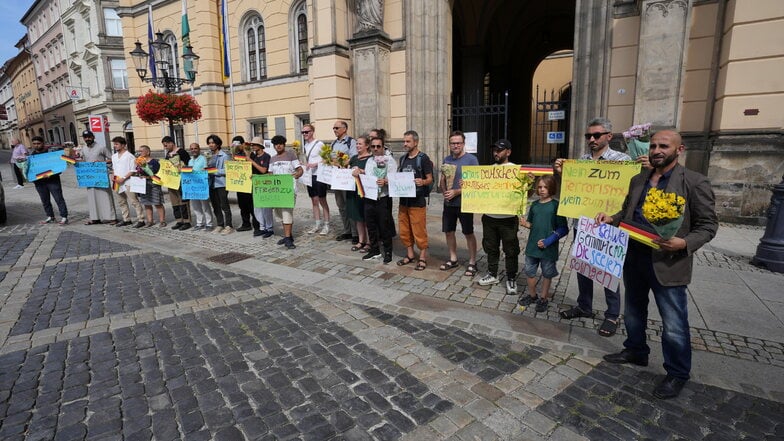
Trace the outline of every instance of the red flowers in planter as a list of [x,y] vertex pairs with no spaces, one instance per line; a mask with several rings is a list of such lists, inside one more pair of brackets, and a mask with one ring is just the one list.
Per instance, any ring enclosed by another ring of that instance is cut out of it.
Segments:
[[149,124],[153,124],[163,120],[168,120],[172,123],[187,123],[196,121],[201,118],[201,107],[192,96],[184,94],[183,95],[160,93],[151,91],[139,98],[136,105],[137,114],[141,120]]

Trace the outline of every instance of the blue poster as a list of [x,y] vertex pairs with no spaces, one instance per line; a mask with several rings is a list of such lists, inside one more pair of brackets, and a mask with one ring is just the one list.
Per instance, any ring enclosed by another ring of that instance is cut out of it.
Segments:
[[108,188],[110,187],[109,183],[107,165],[105,162],[77,162],[74,166],[75,168],[78,187],[103,188]]
[[180,174],[181,182],[182,198],[185,200],[209,200],[208,175],[206,171],[198,171],[196,172],[185,172]]
[[52,152],[30,155],[28,158],[28,171],[27,173],[28,181],[35,181],[38,174],[49,171],[55,174],[63,173],[67,167],[67,162],[61,159],[63,152],[61,151],[54,151]]

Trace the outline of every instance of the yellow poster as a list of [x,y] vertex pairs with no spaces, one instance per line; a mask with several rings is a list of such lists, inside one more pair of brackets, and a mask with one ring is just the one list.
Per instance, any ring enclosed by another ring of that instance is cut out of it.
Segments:
[[157,174],[161,181],[161,185],[170,189],[177,190],[180,188],[180,173],[179,169],[168,160],[160,160],[160,169]]
[[462,190],[461,211],[473,213],[517,215],[525,211],[527,192],[521,190],[521,185],[517,178],[521,167],[514,165],[508,166],[463,166],[461,176],[462,182],[461,186]]
[[571,218],[578,218],[583,215],[593,219],[599,212],[613,214],[620,211],[627,192],[631,178],[640,172],[641,164],[631,161],[565,160],[563,166],[558,215]]
[[226,179],[226,190],[245,193],[252,193],[252,182],[251,178],[252,174],[251,167],[251,163],[247,161],[225,161]]

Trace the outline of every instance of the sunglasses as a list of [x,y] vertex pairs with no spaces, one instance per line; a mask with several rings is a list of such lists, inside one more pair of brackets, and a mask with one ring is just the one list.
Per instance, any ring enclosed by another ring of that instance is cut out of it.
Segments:
[[334,127],[331,129],[336,130],[342,129],[342,127]]
[[585,133],[584,136],[585,140],[598,139],[602,136],[612,133],[608,131],[605,132]]
[[371,145],[372,148],[377,148],[379,149],[385,147],[382,145]]
[[301,131],[301,134],[306,134],[311,133],[311,131]]

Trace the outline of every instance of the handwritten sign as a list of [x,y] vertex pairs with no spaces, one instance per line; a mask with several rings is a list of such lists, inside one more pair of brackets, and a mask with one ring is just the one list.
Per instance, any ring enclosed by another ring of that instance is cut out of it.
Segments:
[[613,214],[619,212],[627,192],[631,178],[640,172],[641,164],[631,161],[603,161],[581,160],[565,160],[563,165],[562,180],[558,214],[565,217],[578,218],[582,216],[593,217],[600,212]]
[[146,194],[146,179],[136,176],[131,176],[126,184],[128,191],[139,194]]
[[246,161],[225,161],[226,179],[226,190],[245,193],[252,193],[251,170],[251,163]]
[[60,159],[63,153],[60,151],[54,151],[45,153],[30,155],[28,158],[28,166],[27,175],[28,181],[32,182],[36,180],[36,175],[45,172],[50,171],[54,174],[63,173],[67,167],[67,162]]
[[268,174],[264,175],[252,175],[253,193],[253,203],[255,208],[293,208],[295,204],[294,179],[292,175],[277,175]]
[[414,172],[388,172],[387,175],[389,190],[389,197],[404,197],[409,198],[416,197],[416,187],[414,179]]
[[336,170],[336,167],[320,163],[317,169],[317,181],[330,185],[332,184],[333,171]]
[[182,198],[186,200],[209,200],[208,173],[204,171],[196,171],[198,172],[181,173]]
[[74,166],[75,168],[77,183],[79,187],[86,188],[110,188],[109,182],[107,166],[106,162],[77,162]]
[[170,161],[166,160],[162,160],[160,163],[160,169],[158,175],[161,179],[161,185],[174,190],[178,190],[180,187],[180,171]]
[[461,170],[462,186],[461,212],[517,215],[520,207],[525,205],[527,194],[519,192],[520,184],[517,177],[520,172],[519,166],[463,166]]
[[569,265],[574,270],[612,290],[617,290],[623,273],[623,267],[628,247],[629,234],[621,229],[608,224],[598,224],[591,218],[581,216],[577,225],[577,232],[572,249]]
[[331,187],[333,190],[337,190],[354,191],[356,187],[355,181],[351,169],[335,169],[332,176],[332,182]]
[[364,189],[366,199],[377,200],[378,198],[379,188],[377,182],[377,178],[374,176],[369,176],[364,174],[360,174],[359,177],[361,182]]

